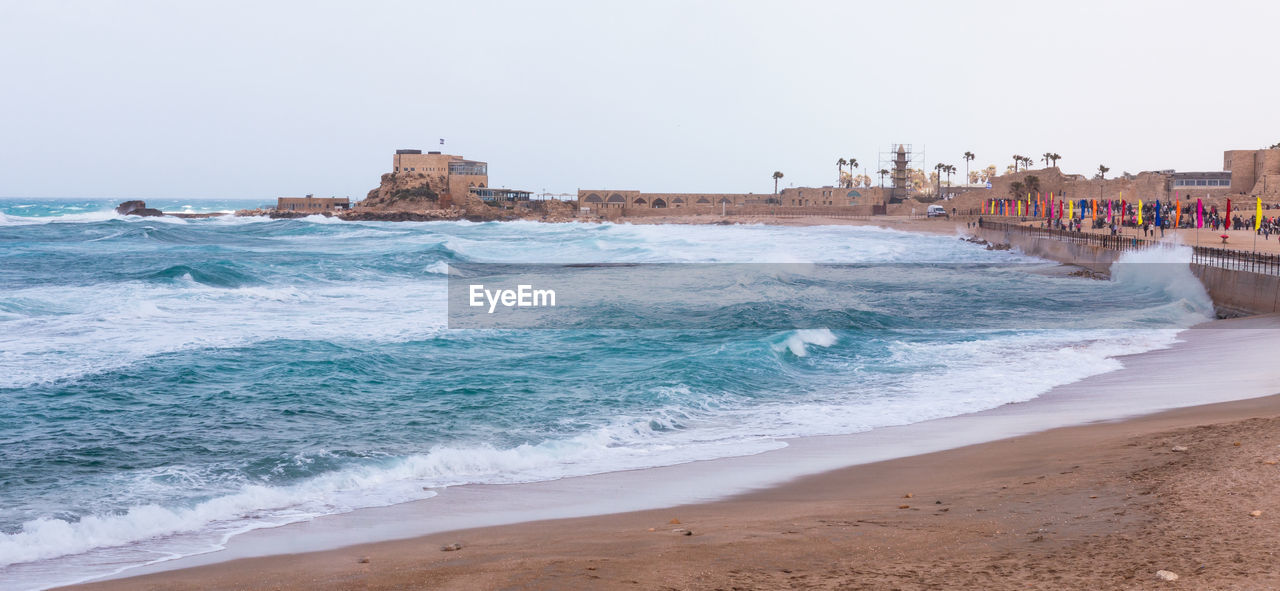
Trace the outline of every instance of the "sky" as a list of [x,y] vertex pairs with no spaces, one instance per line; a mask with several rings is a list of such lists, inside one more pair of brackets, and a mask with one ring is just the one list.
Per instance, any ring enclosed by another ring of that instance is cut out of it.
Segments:
[[0,197],[229,198],[262,199],[305,194],[363,197],[389,169],[397,148],[436,149],[489,163],[490,185],[567,194],[580,188],[680,192],[772,192],[772,172],[783,171],[782,187],[833,185],[838,158],[854,158],[872,175],[892,143],[911,143],[928,169],[940,161],[964,170],[963,152],[975,152],[974,168],[1009,165],[1013,154],[1061,153],[1064,172],[1091,174],[1103,163],[1115,173],[1158,169],[1221,170],[1223,149],[1259,149],[1280,141],[1280,82],[1270,63],[1280,2],[1042,2],[788,1],[505,2],[497,1],[236,2],[0,0]]

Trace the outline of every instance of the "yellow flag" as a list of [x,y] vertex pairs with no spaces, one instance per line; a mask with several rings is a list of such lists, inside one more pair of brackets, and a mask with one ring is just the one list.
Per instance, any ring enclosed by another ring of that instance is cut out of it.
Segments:
[[1141,198],[1139,199],[1137,213],[1137,222],[1140,226],[1143,223],[1142,208],[1143,207]]
[[1255,218],[1255,231],[1259,230],[1261,222],[1262,216],[1262,211],[1261,202],[1260,198],[1257,198],[1257,208]]
[[1067,214],[1068,219],[1074,219],[1074,201],[1070,201],[1068,204],[1068,216]]

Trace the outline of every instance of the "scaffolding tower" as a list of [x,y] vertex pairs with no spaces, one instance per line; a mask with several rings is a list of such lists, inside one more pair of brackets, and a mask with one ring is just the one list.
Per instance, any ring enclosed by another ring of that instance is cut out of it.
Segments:
[[879,170],[888,170],[892,181],[889,203],[900,203],[911,196],[911,189],[909,181],[909,171],[913,169],[925,170],[925,152],[923,148],[918,152],[914,152],[911,144],[891,144],[887,152],[883,151],[879,153]]

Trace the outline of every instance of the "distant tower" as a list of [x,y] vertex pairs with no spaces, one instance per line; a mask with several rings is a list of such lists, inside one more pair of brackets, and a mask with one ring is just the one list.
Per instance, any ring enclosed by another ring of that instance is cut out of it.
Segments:
[[890,199],[890,203],[899,203],[903,201],[907,198],[909,154],[905,145],[899,144],[896,149],[893,161],[893,187]]

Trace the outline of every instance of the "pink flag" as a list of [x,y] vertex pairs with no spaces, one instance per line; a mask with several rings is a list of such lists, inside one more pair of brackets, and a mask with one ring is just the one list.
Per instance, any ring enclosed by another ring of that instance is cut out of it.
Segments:
[[1196,228],[1203,228],[1203,206],[1201,200],[1197,197],[1196,212]]

